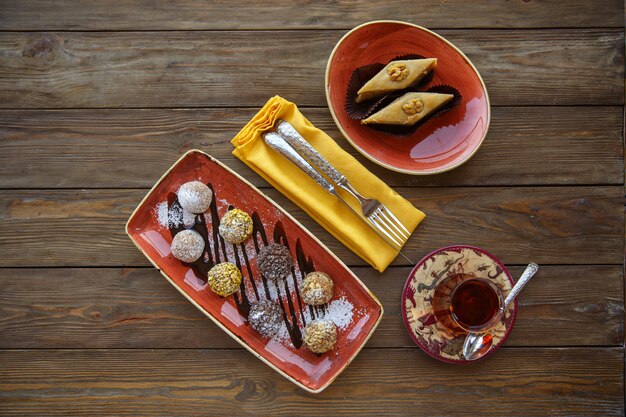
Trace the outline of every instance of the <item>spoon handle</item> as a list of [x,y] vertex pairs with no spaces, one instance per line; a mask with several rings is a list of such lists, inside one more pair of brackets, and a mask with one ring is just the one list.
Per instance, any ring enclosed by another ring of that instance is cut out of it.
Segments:
[[530,263],[526,268],[523,273],[514,286],[504,301],[502,311],[506,311],[510,303],[515,299],[522,289],[534,275],[535,275],[539,268],[536,263]]

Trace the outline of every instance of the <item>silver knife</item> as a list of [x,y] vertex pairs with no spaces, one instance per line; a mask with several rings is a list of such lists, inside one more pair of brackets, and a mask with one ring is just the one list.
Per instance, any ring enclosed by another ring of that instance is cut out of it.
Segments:
[[262,135],[266,144],[295,165],[309,176],[328,192],[336,197],[347,207],[361,218],[358,212],[351,207],[337,192],[333,184],[332,184],[325,178],[307,161],[280,135],[275,132],[267,132]]

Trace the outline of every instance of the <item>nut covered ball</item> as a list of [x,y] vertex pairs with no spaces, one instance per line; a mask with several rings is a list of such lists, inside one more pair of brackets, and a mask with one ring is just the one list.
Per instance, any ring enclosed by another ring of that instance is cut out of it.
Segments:
[[244,211],[235,208],[235,209],[230,210],[220,219],[219,232],[226,242],[233,244],[240,243],[246,240],[252,232],[253,228],[253,222],[250,216]]
[[223,297],[228,296],[237,292],[242,281],[242,276],[241,272],[237,267],[237,266],[229,262],[225,262],[218,264],[209,270],[208,275],[208,284],[210,289],[214,292]]
[[332,299],[334,292],[334,285],[333,281],[327,273],[315,271],[308,274],[302,282],[301,293],[302,300],[307,304],[312,305],[320,305],[327,304]]
[[305,329],[304,344],[313,352],[319,354],[327,352],[334,348],[337,340],[337,330],[335,325],[332,321],[324,319],[317,319],[308,324]]
[[290,273],[293,266],[293,259],[288,248],[283,245],[275,243],[273,243],[262,248],[257,257],[257,264],[262,275],[268,279],[275,281],[284,277]]
[[275,302],[269,301],[259,301],[251,306],[248,317],[248,321],[253,329],[260,333],[263,337],[270,338],[274,336],[280,329],[282,322],[282,316],[280,307]]

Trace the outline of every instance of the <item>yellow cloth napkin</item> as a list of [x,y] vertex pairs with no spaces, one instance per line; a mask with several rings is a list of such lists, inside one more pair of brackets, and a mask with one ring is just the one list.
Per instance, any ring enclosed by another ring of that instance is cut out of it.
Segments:
[[384,271],[398,254],[366,224],[332,195],[327,192],[307,175],[289,161],[266,145],[261,136],[263,132],[273,129],[276,119],[287,120],[304,138],[350,181],[355,188],[367,197],[375,198],[387,206],[412,233],[425,215],[369,171],[354,158],[338,146],[336,142],[321,130],[315,127],[301,114],[296,105],[278,96],[271,98],[243,129],[231,141],[235,148],[233,154],[245,163],[278,190],[301,208],[336,238],[380,272]]

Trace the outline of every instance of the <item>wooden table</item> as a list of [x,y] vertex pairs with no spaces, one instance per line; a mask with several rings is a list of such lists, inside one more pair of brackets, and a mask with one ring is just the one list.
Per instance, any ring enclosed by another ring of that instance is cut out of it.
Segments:
[[[620,416],[624,415],[624,3],[618,0],[482,1],[322,2],[266,2],[265,7],[249,1],[162,1],[0,0],[0,415],[252,415],[322,415]],[[417,260],[435,248],[454,243],[473,244],[495,252],[516,276],[530,259],[543,268],[521,296],[518,323],[504,347],[490,359],[467,366],[452,366],[430,359],[410,340],[400,317],[400,295],[410,267],[400,259],[380,276],[231,154],[230,139],[270,96],[278,94],[298,104],[305,115],[353,154],[357,154],[337,131],[327,109],[323,89],[325,64],[332,47],[349,28],[374,19],[401,19],[432,28],[456,44],[472,59],[485,79],[493,104],[491,130],[482,148],[469,163],[447,174],[423,177],[396,174],[356,157],[428,215],[405,249]],[[153,269],[124,233],[124,223],[149,188],[184,151],[200,147],[241,173],[298,218],[360,276],[385,305],[386,314],[378,330],[351,366],[323,394],[313,395],[300,390],[249,354],[192,306]]]

